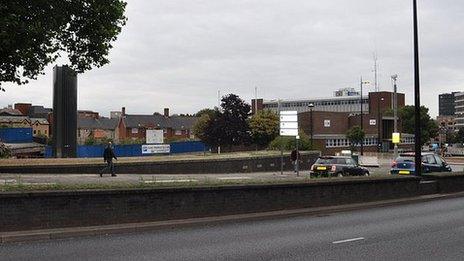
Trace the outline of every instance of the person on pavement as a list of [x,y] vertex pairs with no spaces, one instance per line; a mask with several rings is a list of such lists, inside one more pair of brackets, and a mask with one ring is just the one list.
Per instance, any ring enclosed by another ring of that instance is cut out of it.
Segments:
[[292,150],[290,157],[292,162],[294,166],[294,171],[296,174],[297,170],[297,162],[300,161],[301,161],[301,157],[299,151],[298,152],[295,148],[294,150]]
[[117,160],[117,158],[113,150],[111,141],[110,141],[104,151],[103,156],[104,162],[108,163],[107,164],[100,172],[100,177],[102,177],[104,172],[108,171],[112,174],[110,175],[114,177],[116,176],[114,168],[113,158]]

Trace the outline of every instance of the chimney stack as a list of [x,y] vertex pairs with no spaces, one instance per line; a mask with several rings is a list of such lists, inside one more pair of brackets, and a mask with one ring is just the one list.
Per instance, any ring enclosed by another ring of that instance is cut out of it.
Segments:
[[169,108],[164,108],[164,115],[165,117],[169,117]]

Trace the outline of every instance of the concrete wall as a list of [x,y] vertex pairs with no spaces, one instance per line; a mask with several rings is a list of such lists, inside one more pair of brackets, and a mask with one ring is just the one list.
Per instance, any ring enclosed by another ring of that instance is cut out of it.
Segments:
[[[178,174],[231,173],[261,172],[270,171],[280,171],[280,156],[273,156],[261,157],[253,157],[230,159],[187,160],[151,162],[115,163],[116,173],[135,174]],[[79,174],[96,174],[105,165],[101,164],[58,165],[17,166],[0,166],[0,173],[31,173],[62,174],[70,173]],[[303,163],[301,165],[301,170],[308,170],[320,154],[319,152],[302,152],[301,154]],[[284,157],[284,170],[292,170],[293,166],[288,155]]]
[[384,177],[382,178],[367,178],[328,180],[321,180],[304,184],[266,185],[252,185],[194,188],[169,188],[125,190],[79,191],[59,192],[0,193],[0,232],[78,226],[86,226],[192,218],[292,209],[327,206],[409,197],[420,195],[420,179],[413,177]]

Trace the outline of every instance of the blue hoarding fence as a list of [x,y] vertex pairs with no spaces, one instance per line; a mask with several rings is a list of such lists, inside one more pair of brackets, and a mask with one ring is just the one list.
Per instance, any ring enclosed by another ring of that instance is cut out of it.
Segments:
[[32,128],[0,128],[0,141],[1,141],[5,143],[29,143],[33,142],[33,132]]
[[[170,153],[173,154],[183,153],[202,152],[209,149],[205,144],[199,141],[191,141],[187,142],[174,142],[170,144]],[[142,144],[133,144],[131,145],[114,145],[114,151],[117,157],[128,157],[149,156],[154,154],[142,154]],[[105,145],[79,145],[77,149],[77,157],[85,158],[96,157],[102,157]],[[51,146],[47,146],[45,149],[45,157],[49,158],[53,157],[53,151]]]

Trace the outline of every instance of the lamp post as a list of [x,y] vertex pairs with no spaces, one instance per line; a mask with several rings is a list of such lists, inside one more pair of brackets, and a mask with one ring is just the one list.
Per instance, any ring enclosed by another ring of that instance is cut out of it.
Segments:
[[[378,135],[378,143],[377,148],[378,146],[378,151],[380,154],[381,150],[382,143],[381,140],[382,140],[381,126],[382,119],[381,118],[380,103],[385,100],[384,99],[382,96],[380,99],[378,95],[377,104],[377,117]],[[379,95],[379,93],[376,94]]]
[[421,146],[420,117],[420,86],[419,63],[419,55],[418,32],[417,4],[417,0],[413,0],[413,24],[414,46],[414,80],[415,90],[414,94],[415,98],[415,132],[414,130],[415,136],[415,167],[416,165],[415,171],[417,176],[421,176],[422,173]]
[[[365,84],[369,84],[369,81],[363,81],[362,77],[361,75],[360,82],[360,107],[360,127],[362,131],[363,129],[363,85]],[[363,155],[363,147],[364,141],[365,140],[361,141],[361,155]]]
[[[391,77],[394,83],[393,85],[394,89],[393,103],[394,117],[394,133],[396,133],[398,132],[397,127],[397,110],[398,106],[397,101],[397,81],[398,75],[394,74],[396,75],[392,75]],[[394,158],[396,159],[398,155],[398,145],[396,142],[394,145]]]
[[310,145],[312,151],[313,149],[313,113],[314,103],[309,103],[308,108],[309,106],[310,114]]

